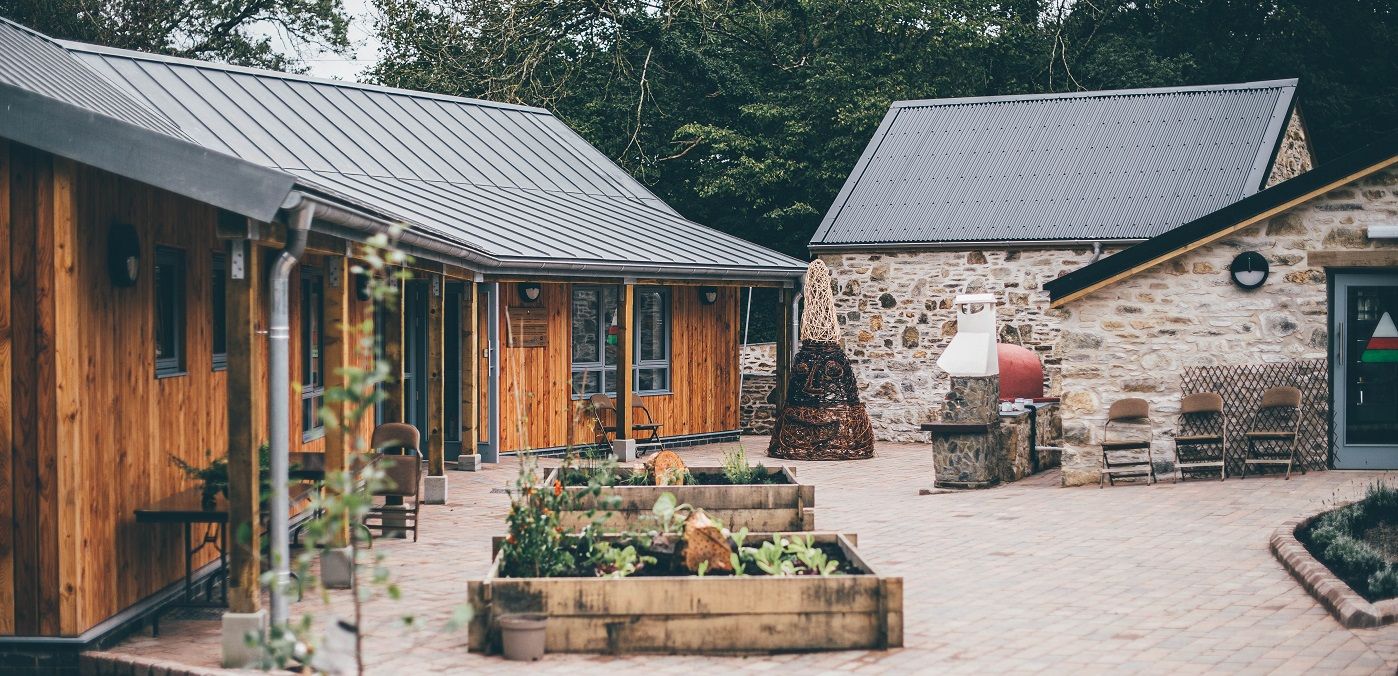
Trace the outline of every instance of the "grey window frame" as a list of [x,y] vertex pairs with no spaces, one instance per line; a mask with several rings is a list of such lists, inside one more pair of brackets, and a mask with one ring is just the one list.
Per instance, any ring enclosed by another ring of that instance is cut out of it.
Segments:
[[[578,371],[598,374],[601,385],[596,390],[614,398],[616,390],[607,390],[605,380],[608,373],[616,374],[617,365],[606,362],[606,331],[609,324],[605,310],[606,289],[615,287],[607,285],[573,285],[569,294],[569,329],[570,369],[569,392],[573,400],[585,399],[598,392],[578,393],[573,384],[573,379]],[[673,308],[671,288],[663,286],[637,286],[636,292],[659,292],[662,298],[661,315],[661,329],[664,335],[664,359],[640,360],[640,339],[638,325],[640,303],[633,301],[633,316],[631,320],[631,338],[633,345],[632,390],[639,396],[659,396],[673,394],[673,375],[672,364],[673,342]],[[598,306],[598,325],[596,337],[598,341],[598,360],[589,362],[572,362],[572,348],[574,308],[576,292],[581,290],[595,290]],[[665,371],[665,387],[660,389],[640,390],[640,373],[641,369],[656,369]]]
[[[211,260],[210,291],[211,322],[210,327],[211,370],[216,371],[224,371],[227,367],[227,327],[226,304],[227,280],[228,272],[226,255],[220,252],[213,252]],[[218,351],[218,343],[221,337],[223,344],[223,351]]]
[[[301,371],[302,441],[307,442],[325,437],[325,425],[319,414],[325,395],[325,322],[324,303],[325,285],[324,274],[317,268],[302,265],[300,273],[300,329]],[[310,356],[311,341],[309,321],[314,315],[316,324],[319,328],[316,332],[317,344],[316,372],[312,373]],[[319,294],[308,294],[309,285],[319,284]],[[319,302],[311,303],[312,298]],[[307,409],[308,399],[311,405]]]
[[[184,250],[175,247],[156,245],[154,255],[154,267],[152,271],[154,330],[152,349],[158,347],[158,337],[162,332],[162,322],[168,319],[171,323],[173,355],[164,357],[155,356],[155,378],[163,378],[187,375],[186,366],[187,349],[186,340],[187,260]],[[162,283],[173,289],[174,296],[170,304],[172,311],[167,319],[159,312],[163,287]],[[162,282],[160,269],[168,269]],[[172,271],[175,279],[170,281]]]

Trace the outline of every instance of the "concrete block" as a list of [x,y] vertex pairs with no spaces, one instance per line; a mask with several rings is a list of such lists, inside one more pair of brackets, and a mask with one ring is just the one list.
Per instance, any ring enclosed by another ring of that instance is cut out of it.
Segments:
[[324,585],[331,589],[351,589],[353,578],[352,548],[346,547],[342,548],[329,548],[321,551],[320,558],[321,578]]
[[423,486],[423,499],[426,504],[445,504],[447,500],[447,476],[426,476]]
[[[221,630],[222,659],[221,663],[224,668],[240,668],[257,667],[263,656],[262,641],[266,635],[268,619],[267,611],[260,610],[252,613],[239,613],[227,612],[223,614]],[[249,636],[256,637],[250,645]]]
[[456,469],[459,471],[467,471],[471,472],[480,471],[482,464],[482,458],[480,454],[467,454],[463,453],[456,459]]
[[633,439],[618,439],[613,441],[612,446],[613,452],[618,462],[627,463],[636,461],[636,441]]

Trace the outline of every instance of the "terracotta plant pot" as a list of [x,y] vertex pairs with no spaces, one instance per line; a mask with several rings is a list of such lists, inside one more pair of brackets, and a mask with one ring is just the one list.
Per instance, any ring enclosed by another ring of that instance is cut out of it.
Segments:
[[504,657],[509,660],[520,661],[535,661],[544,656],[547,616],[539,613],[520,613],[504,615],[499,618]]

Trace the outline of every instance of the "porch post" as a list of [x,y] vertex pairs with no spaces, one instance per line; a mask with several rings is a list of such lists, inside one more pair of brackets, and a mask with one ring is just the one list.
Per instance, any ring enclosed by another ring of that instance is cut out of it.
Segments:
[[483,454],[482,461],[490,463],[498,463],[500,454],[500,298],[500,282],[492,282],[488,284],[487,317],[487,445]]
[[473,281],[468,281],[464,286],[461,303],[462,331],[461,343],[462,421],[462,449],[457,461],[458,469],[473,471],[479,469],[480,459],[478,445],[480,412],[478,391],[479,387],[478,368],[480,355],[478,339],[478,285]]
[[[322,300],[325,325],[321,328],[324,334],[325,350],[323,362],[327,388],[342,388],[348,386],[340,370],[352,364],[354,340],[350,315],[349,290],[353,285],[349,262],[346,256],[325,256],[324,263],[326,285]],[[352,438],[360,430],[344,428],[349,403],[327,398],[325,404],[333,413],[336,423],[326,425],[324,455],[326,473],[346,471],[350,465]],[[348,524],[342,524],[331,536],[330,548],[321,551],[321,577],[326,587],[346,589],[351,586],[352,574]]]
[[779,291],[780,307],[776,346],[776,403],[779,411],[784,407],[787,397],[788,379],[792,355],[793,333],[792,317],[794,313],[795,292],[793,288],[785,287]]
[[265,360],[258,357],[264,276],[262,258],[254,241],[245,238],[229,240],[227,256],[229,277],[225,285],[227,362],[226,375],[227,438],[229,529],[228,611],[222,621],[222,664],[227,667],[243,667],[258,656],[246,646],[246,634],[265,631],[267,616],[261,606],[259,509],[260,499],[259,448],[266,435]]
[[632,461],[635,457],[635,443],[632,432],[634,395],[633,390],[633,369],[635,342],[632,330],[634,307],[634,280],[625,279],[619,288],[616,321],[617,330],[616,425],[614,452],[621,461]]
[[427,355],[427,443],[428,477],[424,485],[424,502],[431,504],[442,504],[446,502],[447,482],[444,472],[445,381],[444,316],[445,280],[441,273],[428,273],[429,290],[428,298]]
[[404,366],[403,359],[403,343],[406,296],[406,286],[403,281],[396,279],[392,282],[398,289],[396,302],[383,310],[383,360],[389,364],[389,381],[384,386],[385,398],[383,402],[384,420],[376,421],[380,424],[387,422],[405,422],[405,406],[404,397],[406,393],[403,387]]

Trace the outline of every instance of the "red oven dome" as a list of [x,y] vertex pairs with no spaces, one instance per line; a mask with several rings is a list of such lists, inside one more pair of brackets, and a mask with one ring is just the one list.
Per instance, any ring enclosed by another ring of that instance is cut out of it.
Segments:
[[997,353],[999,369],[1000,401],[1012,401],[1018,398],[1039,399],[1044,398],[1043,367],[1036,353],[1020,345],[997,343]]

